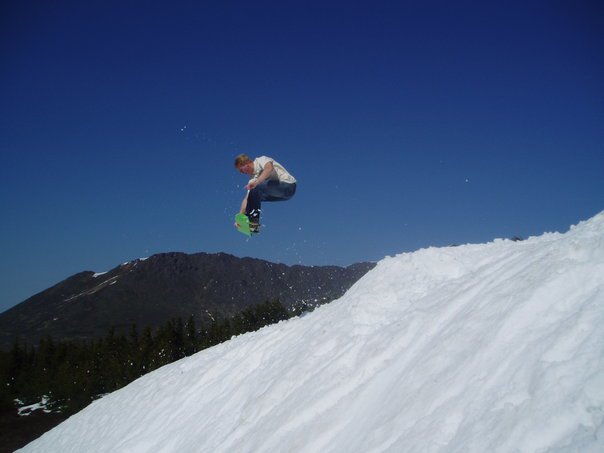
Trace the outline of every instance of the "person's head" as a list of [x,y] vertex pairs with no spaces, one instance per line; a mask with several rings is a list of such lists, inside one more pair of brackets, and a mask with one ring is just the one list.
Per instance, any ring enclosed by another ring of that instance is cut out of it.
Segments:
[[241,154],[236,157],[235,162],[235,168],[242,173],[250,175],[254,173],[254,164],[252,160],[245,154]]

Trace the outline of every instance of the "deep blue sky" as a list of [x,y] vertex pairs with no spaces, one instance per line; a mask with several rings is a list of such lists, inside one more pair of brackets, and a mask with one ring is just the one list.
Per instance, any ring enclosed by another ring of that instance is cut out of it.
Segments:
[[[546,231],[562,231],[604,209],[604,13],[601,1],[520,1],[504,2],[428,1],[314,2],[209,0],[185,2],[73,1],[3,2],[0,8],[0,310],[5,309],[81,270],[105,271],[125,261],[161,252],[224,252],[291,264],[350,264],[425,247],[488,241],[501,237],[538,235]],[[233,169],[232,159],[239,152],[271,156],[286,166],[299,180],[298,194],[287,203],[265,205],[263,233],[248,241],[231,226],[244,194],[245,178]]]

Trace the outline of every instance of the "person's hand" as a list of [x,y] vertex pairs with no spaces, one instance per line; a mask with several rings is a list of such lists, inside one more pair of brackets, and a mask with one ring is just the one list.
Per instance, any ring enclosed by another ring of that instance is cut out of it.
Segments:
[[256,181],[252,181],[246,185],[245,188],[250,191],[254,189],[258,184],[258,182]]

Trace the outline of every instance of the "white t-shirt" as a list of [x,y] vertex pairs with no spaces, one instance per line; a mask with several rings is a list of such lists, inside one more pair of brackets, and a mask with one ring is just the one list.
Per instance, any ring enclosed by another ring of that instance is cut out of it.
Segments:
[[265,156],[261,156],[254,159],[254,173],[252,181],[258,178],[267,163],[272,162],[273,166],[273,170],[270,175],[268,179],[273,180],[278,180],[282,182],[291,183],[296,183],[296,179],[280,164],[272,158]]

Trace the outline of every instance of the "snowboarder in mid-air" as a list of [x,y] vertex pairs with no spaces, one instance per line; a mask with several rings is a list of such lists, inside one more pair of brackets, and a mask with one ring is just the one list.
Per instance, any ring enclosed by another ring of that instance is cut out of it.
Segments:
[[241,226],[239,220],[241,215],[245,215],[249,221],[249,232],[258,234],[260,226],[261,203],[264,201],[284,201],[290,199],[296,193],[296,179],[280,164],[272,158],[265,156],[258,157],[252,160],[245,154],[239,154],[235,160],[235,166],[238,171],[252,177],[245,187],[248,192],[242,203],[240,213],[236,222],[236,226],[239,230]]

